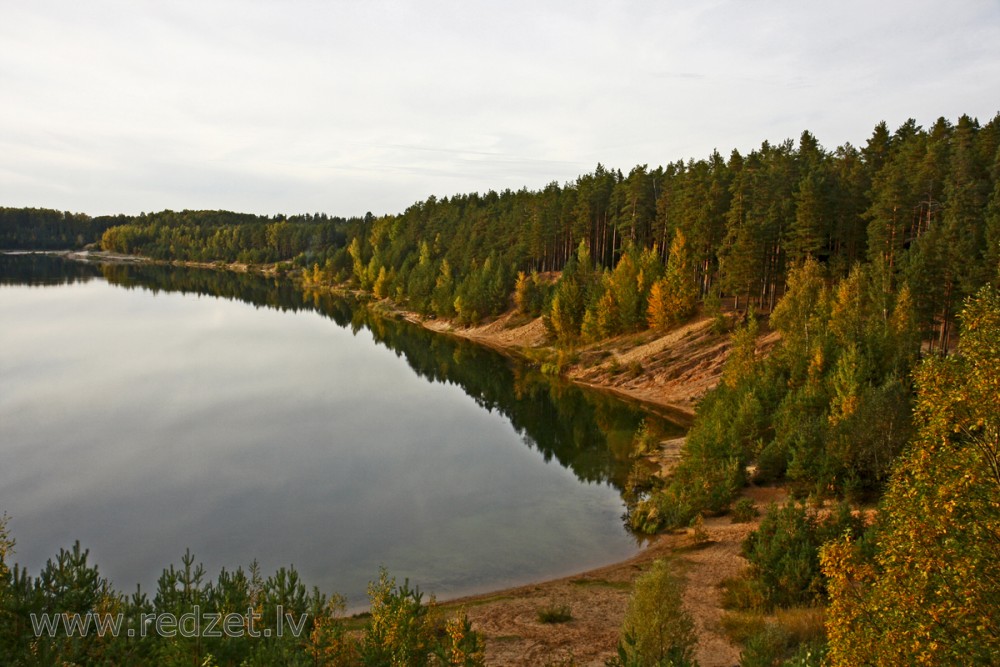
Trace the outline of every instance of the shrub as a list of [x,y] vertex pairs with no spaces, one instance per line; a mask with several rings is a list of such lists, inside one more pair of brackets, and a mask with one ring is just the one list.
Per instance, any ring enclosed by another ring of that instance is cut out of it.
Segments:
[[731,517],[732,523],[747,523],[759,515],[759,512],[753,502],[750,498],[741,498],[732,506]]
[[434,653],[440,664],[465,667],[477,667],[483,665],[485,660],[484,648],[479,635],[471,629],[471,624],[467,617],[463,615],[462,617],[449,619],[445,625],[445,639],[441,640]]
[[693,658],[696,639],[693,620],[682,606],[682,583],[665,560],[654,561],[652,568],[637,579],[622,628],[623,637],[618,648],[618,656],[608,663],[622,667],[645,665],[667,665],[682,666],[695,664]]
[[651,534],[663,529],[673,529],[687,525],[695,515],[695,511],[683,493],[679,492],[676,485],[672,485],[666,489],[656,492],[629,512],[629,524],[632,529],[638,532]]
[[790,641],[790,636],[781,626],[773,623],[768,623],[762,629],[749,638],[740,657],[740,667],[777,667],[783,663]]
[[569,605],[561,605],[546,607],[540,610],[537,615],[538,621],[545,624],[553,624],[564,623],[572,620],[573,618]]
[[[422,594],[405,583],[398,587],[383,568],[377,582],[370,584],[371,610],[362,630],[359,624],[345,621],[343,597],[322,595],[317,588],[310,595],[294,568],[282,568],[268,578],[262,576],[256,563],[233,571],[222,570],[213,582],[188,551],[178,567],[165,568],[153,596],[138,592],[130,596],[116,592],[89,561],[88,552],[77,543],[71,550],[62,549],[55,560],[50,560],[38,577],[31,577],[22,567],[6,565],[13,543],[6,531],[6,514],[0,517],[0,651],[5,664],[86,664],[289,665],[322,664],[330,667],[368,665],[420,666],[438,664],[474,667],[484,664],[482,642],[465,615],[447,620],[433,613],[433,600],[425,605]],[[186,632],[167,636],[155,633],[135,635],[133,623],[146,613],[169,613],[178,618],[200,610],[221,615],[252,608],[260,622],[258,640],[246,641],[245,636],[192,636]],[[76,614],[120,615],[128,624],[122,633],[90,633],[84,637],[33,633],[29,615],[55,611]],[[279,608],[296,630],[282,634],[274,631]]]
[[660,440],[655,430],[651,429],[646,419],[643,419],[634,436],[633,456],[642,456],[653,453],[657,451]]
[[821,572],[818,552],[823,543],[845,533],[861,536],[862,522],[852,515],[849,508],[843,504],[824,519],[819,519],[802,505],[790,501],[784,507],[770,506],[757,530],[748,535],[743,544],[743,554],[750,563],[748,575],[761,595],[764,608],[806,604],[826,596],[826,582]]
[[727,609],[744,610],[758,610],[765,607],[765,597],[757,580],[747,576],[737,576],[726,580],[723,584],[722,599],[722,606]]
[[691,533],[692,541],[695,545],[705,545],[709,540],[709,535],[704,525],[704,519],[702,514],[698,513],[692,521],[690,526],[692,531]]
[[446,664],[469,666],[483,664],[484,656],[480,639],[465,616],[447,621],[442,627],[439,619],[433,618],[434,600],[427,604],[423,604],[423,594],[416,588],[410,588],[408,580],[398,587],[382,568],[378,581],[370,584],[371,615],[360,646],[361,663],[365,665],[427,665],[429,656],[435,656]]
[[395,664],[404,665],[415,664],[432,649],[434,641],[434,630],[428,617],[429,607],[423,603],[423,593],[416,588],[410,589],[408,580],[397,588],[394,578],[390,578],[385,569],[381,569],[378,581],[370,583],[368,591],[371,603],[371,616],[361,647],[362,661],[368,665]]
[[723,621],[734,638],[744,644],[740,664],[745,667],[790,667],[819,667],[826,652],[826,644],[823,609],[819,607],[797,607],[786,610],[780,610],[770,619],[756,614],[744,615],[727,615]]

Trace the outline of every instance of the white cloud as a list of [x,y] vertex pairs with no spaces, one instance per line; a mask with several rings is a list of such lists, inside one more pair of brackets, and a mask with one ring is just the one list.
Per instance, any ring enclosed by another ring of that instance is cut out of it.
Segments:
[[829,149],[846,141],[862,144],[878,120],[894,126],[912,116],[923,124],[969,112],[985,121],[1000,110],[1000,7],[992,1],[843,3],[742,2],[574,3],[406,2],[255,2],[221,0],[181,3],[44,0],[0,6],[0,204],[44,206],[100,213],[177,208],[224,208],[271,213],[321,210],[337,214],[394,212],[425,196],[565,182],[600,162],[626,170],[638,163],[658,164],[781,140],[810,128]]

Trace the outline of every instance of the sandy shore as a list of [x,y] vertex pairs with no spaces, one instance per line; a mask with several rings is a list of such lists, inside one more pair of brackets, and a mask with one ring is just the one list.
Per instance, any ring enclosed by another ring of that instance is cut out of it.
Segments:
[[[641,553],[625,561],[575,575],[441,603],[443,611],[467,614],[476,630],[485,636],[487,663],[491,665],[531,666],[552,664],[601,665],[615,655],[619,634],[634,580],[657,559],[668,559],[685,580],[684,607],[694,618],[698,639],[696,658],[702,667],[730,667],[739,663],[739,648],[728,639],[722,626],[721,586],[725,580],[738,574],[746,563],[740,555],[741,542],[758,523],[733,524],[727,516],[705,520],[708,542],[696,545],[688,532],[659,535]],[[783,492],[777,489],[752,489],[747,493],[762,512],[769,502],[782,500]],[[573,617],[567,623],[545,624],[538,620],[540,610],[566,606]]]

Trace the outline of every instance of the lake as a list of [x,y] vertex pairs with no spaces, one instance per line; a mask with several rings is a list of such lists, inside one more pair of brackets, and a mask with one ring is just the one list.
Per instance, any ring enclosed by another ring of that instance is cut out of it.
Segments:
[[[365,588],[382,567],[442,599],[581,571],[628,557],[642,546],[625,528],[623,496],[635,434],[646,415],[631,403],[553,379],[488,349],[377,313],[367,306],[327,294],[304,293],[289,282],[247,274],[142,265],[99,265],[23,253],[0,256],[0,510],[9,514],[16,561],[36,575],[46,560],[78,539],[119,591],[150,590],[162,570],[190,549],[210,577],[256,560],[265,574],[293,564],[308,585],[346,595],[352,608],[365,604]],[[658,420],[657,429],[679,433],[680,428]]]

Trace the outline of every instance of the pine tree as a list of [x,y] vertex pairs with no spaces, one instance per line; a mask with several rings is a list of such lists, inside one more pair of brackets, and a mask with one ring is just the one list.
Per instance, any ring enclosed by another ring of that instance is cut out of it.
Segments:
[[761,292],[768,252],[767,242],[766,199],[766,186],[761,154],[752,151],[740,164],[731,184],[732,194],[730,208],[727,213],[726,234],[719,252],[719,259],[723,290],[737,296],[737,308],[742,295],[748,298]]
[[586,330],[585,335],[588,340],[595,341],[616,335],[622,331],[622,318],[621,309],[611,282],[611,274],[605,273],[602,278],[600,296],[593,303],[592,307],[588,309],[589,318],[585,317]]
[[891,138],[887,123],[881,120],[876,126],[873,131],[872,135],[868,140],[865,147],[862,151],[862,155],[868,171],[871,176],[879,172],[884,166],[888,159],[889,153],[891,146]]
[[645,321],[645,305],[641,291],[640,270],[637,261],[637,253],[633,246],[629,246],[622,255],[610,277],[609,291],[617,310],[618,320],[610,336],[622,332],[630,332],[638,330]]
[[364,259],[360,237],[356,236],[352,240],[348,248],[348,252],[352,259],[352,271],[355,279],[359,286],[364,289],[367,275],[366,266]]
[[637,265],[638,269],[637,282],[637,288],[641,299],[644,303],[648,298],[649,291],[654,283],[664,274],[664,265],[660,258],[658,246],[655,244],[645,248],[639,254]]
[[866,226],[863,216],[867,201],[867,192],[870,187],[870,180],[860,152],[848,143],[837,149],[829,166],[830,190],[829,194],[830,218],[830,262],[832,266],[831,275],[845,275],[853,265],[865,255],[865,238]]
[[571,343],[579,337],[583,314],[583,299],[579,284],[573,278],[560,280],[551,302],[547,319],[550,328],[560,343],[564,344]]
[[1000,286],[1000,181],[998,181],[987,212],[985,235],[986,245],[983,254],[983,281]]
[[898,271],[906,247],[919,216],[915,213],[920,197],[917,186],[913,181],[917,176],[926,151],[925,137],[912,120],[898,130],[892,141],[892,149],[884,167],[874,176],[871,193],[871,204],[866,214],[869,221],[867,236],[868,253],[870,261],[881,260],[893,275]]
[[388,274],[384,265],[380,269],[372,288],[373,293],[377,298],[382,299],[388,297],[390,287]]
[[831,207],[827,201],[825,180],[818,169],[813,169],[805,175],[799,184],[795,198],[796,204],[795,219],[789,233],[789,238],[786,246],[788,255],[793,264],[799,264],[807,257],[819,258],[825,254],[829,227],[826,216]]
[[454,298],[454,277],[448,260],[444,259],[441,263],[434,288],[432,300],[434,311],[439,317],[451,317],[455,315]]
[[657,560],[648,571],[638,578],[624,618],[617,660],[607,664],[623,667],[638,665],[669,665],[682,666],[694,664],[694,648],[697,642],[693,619],[683,606],[683,586],[673,567],[667,561]]
[[732,333],[732,347],[723,370],[723,382],[729,389],[735,389],[742,383],[752,378],[757,370],[757,338],[759,331],[758,319],[748,312],[745,319]]
[[536,294],[537,287],[534,279],[523,271],[519,271],[517,275],[515,286],[515,303],[519,312],[526,315],[530,315],[534,314],[534,305],[537,299]]
[[581,241],[574,256],[568,261],[559,280],[553,290],[553,297],[546,315],[547,326],[563,344],[577,340],[581,332],[581,326],[593,290],[597,289],[598,275],[592,264],[589,248],[585,242]]

